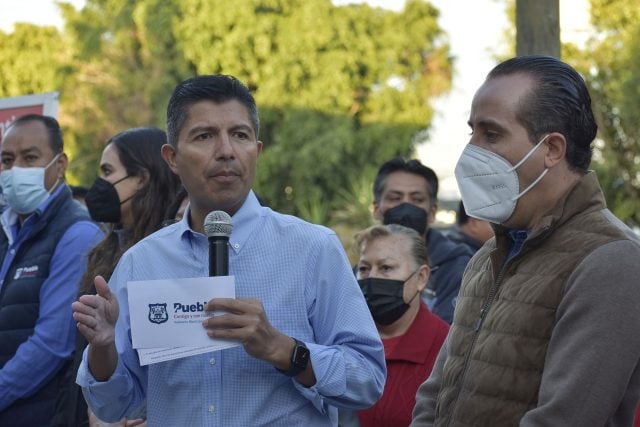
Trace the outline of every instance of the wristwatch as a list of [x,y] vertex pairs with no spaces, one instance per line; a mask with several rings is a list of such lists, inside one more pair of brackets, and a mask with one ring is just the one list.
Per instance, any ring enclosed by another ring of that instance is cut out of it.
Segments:
[[305,370],[308,364],[310,356],[310,352],[304,343],[292,337],[295,342],[295,345],[290,359],[291,365],[290,369],[285,371],[280,369],[276,368],[277,370],[285,375],[292,377],[296,376]]

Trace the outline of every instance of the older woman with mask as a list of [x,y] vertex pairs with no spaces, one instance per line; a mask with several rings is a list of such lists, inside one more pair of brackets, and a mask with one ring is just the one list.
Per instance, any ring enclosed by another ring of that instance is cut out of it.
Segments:
[[424,239],[414,230],[395,224],[374,226],[356,234],[356,240],[360,255],[357,270],[357,278],[384,345],[387,368],[387,378],[382,398],[371,408],[357,412],[360,426],[406,426],[410,424],[417,390],[430,374],[438,352],[448,332],[448,325],[428,310],[420,296],[426,285],[430,274]]

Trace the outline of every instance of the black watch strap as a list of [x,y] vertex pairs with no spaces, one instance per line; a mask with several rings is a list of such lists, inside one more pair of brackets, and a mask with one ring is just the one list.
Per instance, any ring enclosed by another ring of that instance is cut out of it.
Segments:
[[295,377],[306,369],[310,358],[310,352],[304,343],[292,337],[295,342],[295,345],[290,359],[291,365],[290,369],[285,371],[280,369],[276,368],[279,372],[291,377]]

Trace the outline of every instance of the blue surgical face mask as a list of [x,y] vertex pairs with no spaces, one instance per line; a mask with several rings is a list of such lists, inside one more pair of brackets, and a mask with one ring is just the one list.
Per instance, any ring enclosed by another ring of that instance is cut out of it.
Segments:
[[4,197],[8,205],[17,213],[23,215],[32,213],[51,194],[45,189],[44,181],[45,171],[59,158],[58,153],[46,167],[28,167],[28,168],[13,166],[11,169],[0,172],[0,184],[2,187]]

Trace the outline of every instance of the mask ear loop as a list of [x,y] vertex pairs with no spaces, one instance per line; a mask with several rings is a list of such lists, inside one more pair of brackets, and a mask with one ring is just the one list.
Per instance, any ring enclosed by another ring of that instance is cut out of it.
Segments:
[[[419,271],[422,266],[419,267],[411,273],[403,283],[403,288],[407,281],[408,281]],[[407,303],[406,301],[405,304],[409,304],[414,300],[417,295],[421,293],[422,292],[418,290],[410,299]]]
[[134,198],[136,194],[135,192],[134,194],[124,200],[125,201],[120,202],[120,206],[127,202],[128,201]]
[[[115,190],[115,185],[135,175],[126,175],[126,176],[122,178],[111,184],[114,188]],[[124,200],[125,201],[120,201],[120,206],[122,205],[133,198],[136,195],[137,191],[129,197]]]
[[57,153],[53,158],[44,168],[45,170],[49,168],[59,157],[62,153]]
[[[59,177],[58,177],[55,183],[52,187],[50,191],[47,191],[49,195],[53,194],[62,181],[63,180]],[[50,162],[50,163],[45,166],[44,169],[45,173],[48,168],[57,161],[57,160],[62,153],[61,151],[60,153],[56,154]]]
[[134,175],[126,175],[126,176],[120,179],[113,183],[112,184],[115,188],[115,184],[116,185],[121,182],[133,176]]
[[[540,140],[518,163],[509,170],[510,173],[515,170],[521,166],[539,147],[551,134],[548,134]],[[511,198],[510,200],[516,200],[520,198],[526,194],[530,190],[547,174],[548,170],[549,169],[545,169],[538,178],[537,178],[523,191],[517,195]]]
[[403,282],[403,284],[410,280],[416,273],[420,268],[419,266],[418,268],[411,273]]
[[524,195],[531,189],[547,174],[548,170],[549,169],[545,169],[538,178],[531,183],[524,191],[515,196],[510,199],[512,200],[516,200],[520,198]]

